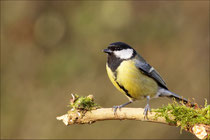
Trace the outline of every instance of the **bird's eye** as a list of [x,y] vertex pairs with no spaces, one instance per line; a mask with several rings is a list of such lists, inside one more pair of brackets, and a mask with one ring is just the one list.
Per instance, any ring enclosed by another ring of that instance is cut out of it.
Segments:
[[122,48],[118,46],[112,47],[113,46],[107,48],[110,49],[112,51],[118,51],[122,50]]
[[118,47],[116,47],[115,50],[118,51],[122,50],[122,48]]

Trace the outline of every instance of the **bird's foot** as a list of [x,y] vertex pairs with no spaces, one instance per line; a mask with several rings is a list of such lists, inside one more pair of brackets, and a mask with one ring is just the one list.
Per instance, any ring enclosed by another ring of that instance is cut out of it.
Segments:
[[144,113],[144,120],[145,118],[148,119],[148,115],[147,117],[148,113],[148,111],[151,112],[151,108],[150,108],[149,104],[147,104],[144,109],[143,115]]
[[116,112],[118,108],[120,111],[123,106],[124,105],[118,105],[120,106],[113,106],[114,111],[114,115],[116,115]]
[[116,113],[117,109],[121,110],[121,108],[133,102],[133,100],[130,100],[130,101],[121,105],[117,106],[113,106],[114,111],[114,115],[116,115]]

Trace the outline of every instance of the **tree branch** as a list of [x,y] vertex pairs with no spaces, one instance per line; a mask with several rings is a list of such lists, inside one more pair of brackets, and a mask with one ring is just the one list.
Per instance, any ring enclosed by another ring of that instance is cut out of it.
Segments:
[[197,105],[197,108],[189,108],[189,107],[176,104],[170,104],[161,108],[153,110],[149,112],[146,118],[143,114],[144,110],[143,108],[123,108],[117,111],[115,115],[112,108],[100,108],[97,104],[93,102],[93,96],[91,95],[84,97],[80,97],[77,95],[72,95],[73,99],[70,100],[70,107],[72,108],[67,114],[57,117],[57,120],[62,120],[65,125],[82,124],[91,124],[97,121],[116,120],[133,120],[151,122],[166,124],[166,125],[181,126],[180,128],[192,133],[200,139],[209,138],[210,134],[210,106],[206,104],[204,108],[199,108]]
[[63,115],[59,117],[56,118],[59,120],[63,120],[63,121],[66,125],[79,124],[90,124],[97,121],[114,120],[136,120],[145,121],[156,122],[161,123],[168,124],[165,120],[164,118],[159,117],[155,119],[155,114],[154,112],[150,113],[148,113],[147,119],[145,118],[143,114],[144,110],[143,108],[122,108],[120,111],[119,109],[115,115],[112,108],[102,108],[100,109],[85,112],[73,111],[69,111],[68,114]]
[[[88,111],[82,112],[84,111],[69,111],[68,114],[67,114],[57,117],[57,120],[62,120],[65,125],[82,124],[91,124],[97,121],[114,120],[133,120],[151,122],[160,123],[170,125],[177,126],[177,124],[173,124],[166,121],[164,117],[156,117],[156,113],[154,112],[148,113],[147,119],[143,114],[144,110],[143,108],[122,108],[120,111],[118,110],[115,116],[112,108],[100,108],[102,109],[91,110],[93,111]],[[210,133],[210,125],[200,124],[198,125],[194,125],[193,127],[187,128],[185,130],[195,135],[200,139],[205,139]],[[174,116],[171,116],[171,120],[173,117]]]

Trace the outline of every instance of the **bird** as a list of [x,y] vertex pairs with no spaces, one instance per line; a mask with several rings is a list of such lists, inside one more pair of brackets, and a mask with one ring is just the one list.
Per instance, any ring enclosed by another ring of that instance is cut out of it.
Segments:
[[151,98],[163,97],[174,98],[178,101],[181,101],[186,104],[190,102],[186,99],[172,92],[168,89],[164,80],[163,79],[154,67],[147,63],[145,59],[139,54],[133,48],[127,44],[123,42],[115,42],[110,44],[107,48],[102,51],[107,54],[108,54],[108,58],[106,64],[106,68],[108,76],[111,81],[116,88],[122,93],[128,97],[129,101],[123,104],[115,106],[113,106],[115,115],[118,108],[119,110],[123,107],[137,100],[141,100],[146,99],[147,103],[145,107],[143,112],[144,116],[148,116],[148,111],[152,112],[150,107],[149,102]]

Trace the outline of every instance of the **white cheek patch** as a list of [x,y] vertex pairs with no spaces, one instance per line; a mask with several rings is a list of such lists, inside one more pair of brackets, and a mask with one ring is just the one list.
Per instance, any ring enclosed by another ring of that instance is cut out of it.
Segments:
[[133,49],[125,49],[118,51],[114,51],[115,56],[121,59],[128,59],[132,57],[133,53]]

